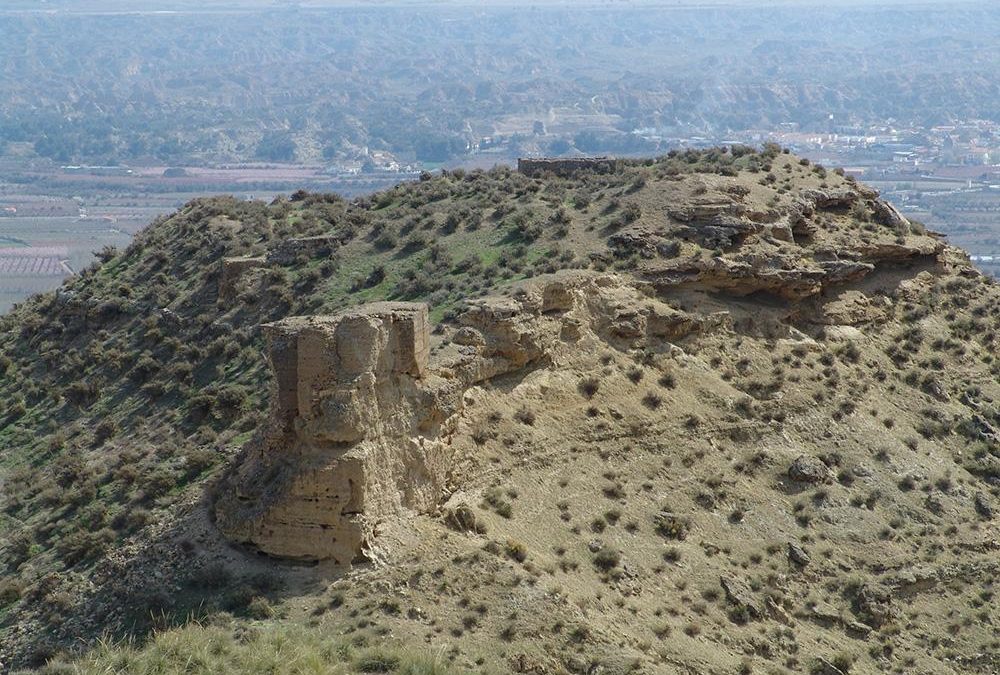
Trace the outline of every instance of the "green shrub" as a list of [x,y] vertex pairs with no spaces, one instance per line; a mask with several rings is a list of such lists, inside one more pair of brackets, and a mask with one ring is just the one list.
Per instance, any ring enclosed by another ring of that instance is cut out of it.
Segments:
[[689,521],[685,518],[679,517],[669,512],[663,511],[655,516],[654,521],[656,532],[665,538],[673,540],[684,540],[687,536],[690,526]]
[[606,572],[618,567],[621,561],[621,555],[619,551],[613,548],[606,546],[602,546],[593,556],[592,561],[595,567],[602,571]]
[[19,600],[24,590],[23,583],[18,579],[12,577],[0,579],[0,608],[5,607]]
[[401,660],[398,656],[381,652],[374,652],[361,657],[355,662],[355,666],[359,672],[366,673],[389,673],[396,672],[399,668],[401,664]]

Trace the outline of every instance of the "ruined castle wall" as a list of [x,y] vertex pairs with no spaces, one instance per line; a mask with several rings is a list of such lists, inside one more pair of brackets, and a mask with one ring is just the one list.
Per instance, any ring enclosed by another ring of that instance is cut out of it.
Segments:
[[222,268],[219,283],[219,298],[229,302],[235,298],[239,289],[239,282],[247,271],[265,266],[265,259],[261,257],[231,257],[222,259]]
[[271,426],[217,503],[217,523],[228,537],[275,556],[350,563],[373,538],[378,522],[398,515],[401,508],[433,509],[448,469],[439,445],[412,438],[426,403],[421,395],[420,384],[429,364],[429,325],[426,305],[409,303],[376,303],[330,316],[290,318],[264,327],[274,377]]

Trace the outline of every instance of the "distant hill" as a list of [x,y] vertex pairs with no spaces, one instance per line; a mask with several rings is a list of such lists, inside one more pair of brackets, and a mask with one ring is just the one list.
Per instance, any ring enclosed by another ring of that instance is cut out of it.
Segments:
[[[502,141],[510,153],[653,153],[658,143],[630,133],[653,128],[662,137],[725,136],[730,130],[771,129],[790,121],[816,132],[879,124],[932,126],[976,119],[996,119],[999,10],[989,3],[874,4],[870,3],[726,3],[725,12],[710,4],[618,3],[584,7],[554,3],[476,5],[476,12],[459,3],[394,3],[345,7],[338,3],[182,3],[171,13],[155,2],[145,11],[134,3],[71,3],[54,12],[10,11],[0,13],[2,86],[0,147],[21,156],[30,151],[60,163],[108,164],[144,162],[187,165],[248,160],[320,163],[359,158],[365,149],[390,152],[407,162],[448,163]],[[547,124],[548,134],[536,134],[536,122]]]

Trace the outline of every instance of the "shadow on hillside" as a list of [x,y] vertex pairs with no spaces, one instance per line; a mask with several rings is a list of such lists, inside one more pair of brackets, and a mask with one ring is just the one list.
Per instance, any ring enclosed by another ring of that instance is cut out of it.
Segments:
[[230,544],[212,523],[213,484],[194,501],[179,508],[175,517],[141,541],[112,553],[95,567],[93,592],[74,608],[54,637],[59,645],[79,650],[101,635],[116,640],[142,640],[154,632],[196,621],[209,621],[221,614],[267,619],[272,613],[272,605],[288,598],[307,596],[321,597],[331,584],[344,577],[350,568],[328,564],[310,564],[279,560],[243,547]]

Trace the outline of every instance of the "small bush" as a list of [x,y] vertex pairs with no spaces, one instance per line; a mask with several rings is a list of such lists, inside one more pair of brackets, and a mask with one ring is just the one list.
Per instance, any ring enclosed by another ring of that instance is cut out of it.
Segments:
[[5,607],[19,600],[24,590],[23,584],[20,580],[11,578],[0,579],[0,608]]
[[521,408],[514,414],[514,418],[518,421],[528,426],[534,426],[536,419],[534,412],[526,408]]
[[581,380],[578,384],[578,390],[586,399],[592,399],[599,389],[600,383],[596,378],[591,377]]
[[257,596],[252,599],[247,606],[246,612],[249,617],[260,620],[270,618],[274,616],[275,610],[267,599],[263,597]]
[[518,562],[524,562],[527,557],[527,548],[523,543],[513,540],[508,540],[505,545],[504,550],[507,556]]
[[602,546],[593,556],[592,561],[595,567],[606,572],[618,567],[621,561],[621,555],[619,551],[613,548],[606,546]]
[[505,499],[501,490],[497,488],[488,491],[484,496],[484,504],[502,517],[509,519],[512,517],[512,504]]
[[656,532],[667,539],[676,540],[685,540],[691,526],[688,520],[667,512],[662,512],[656,515],[654,520]]

